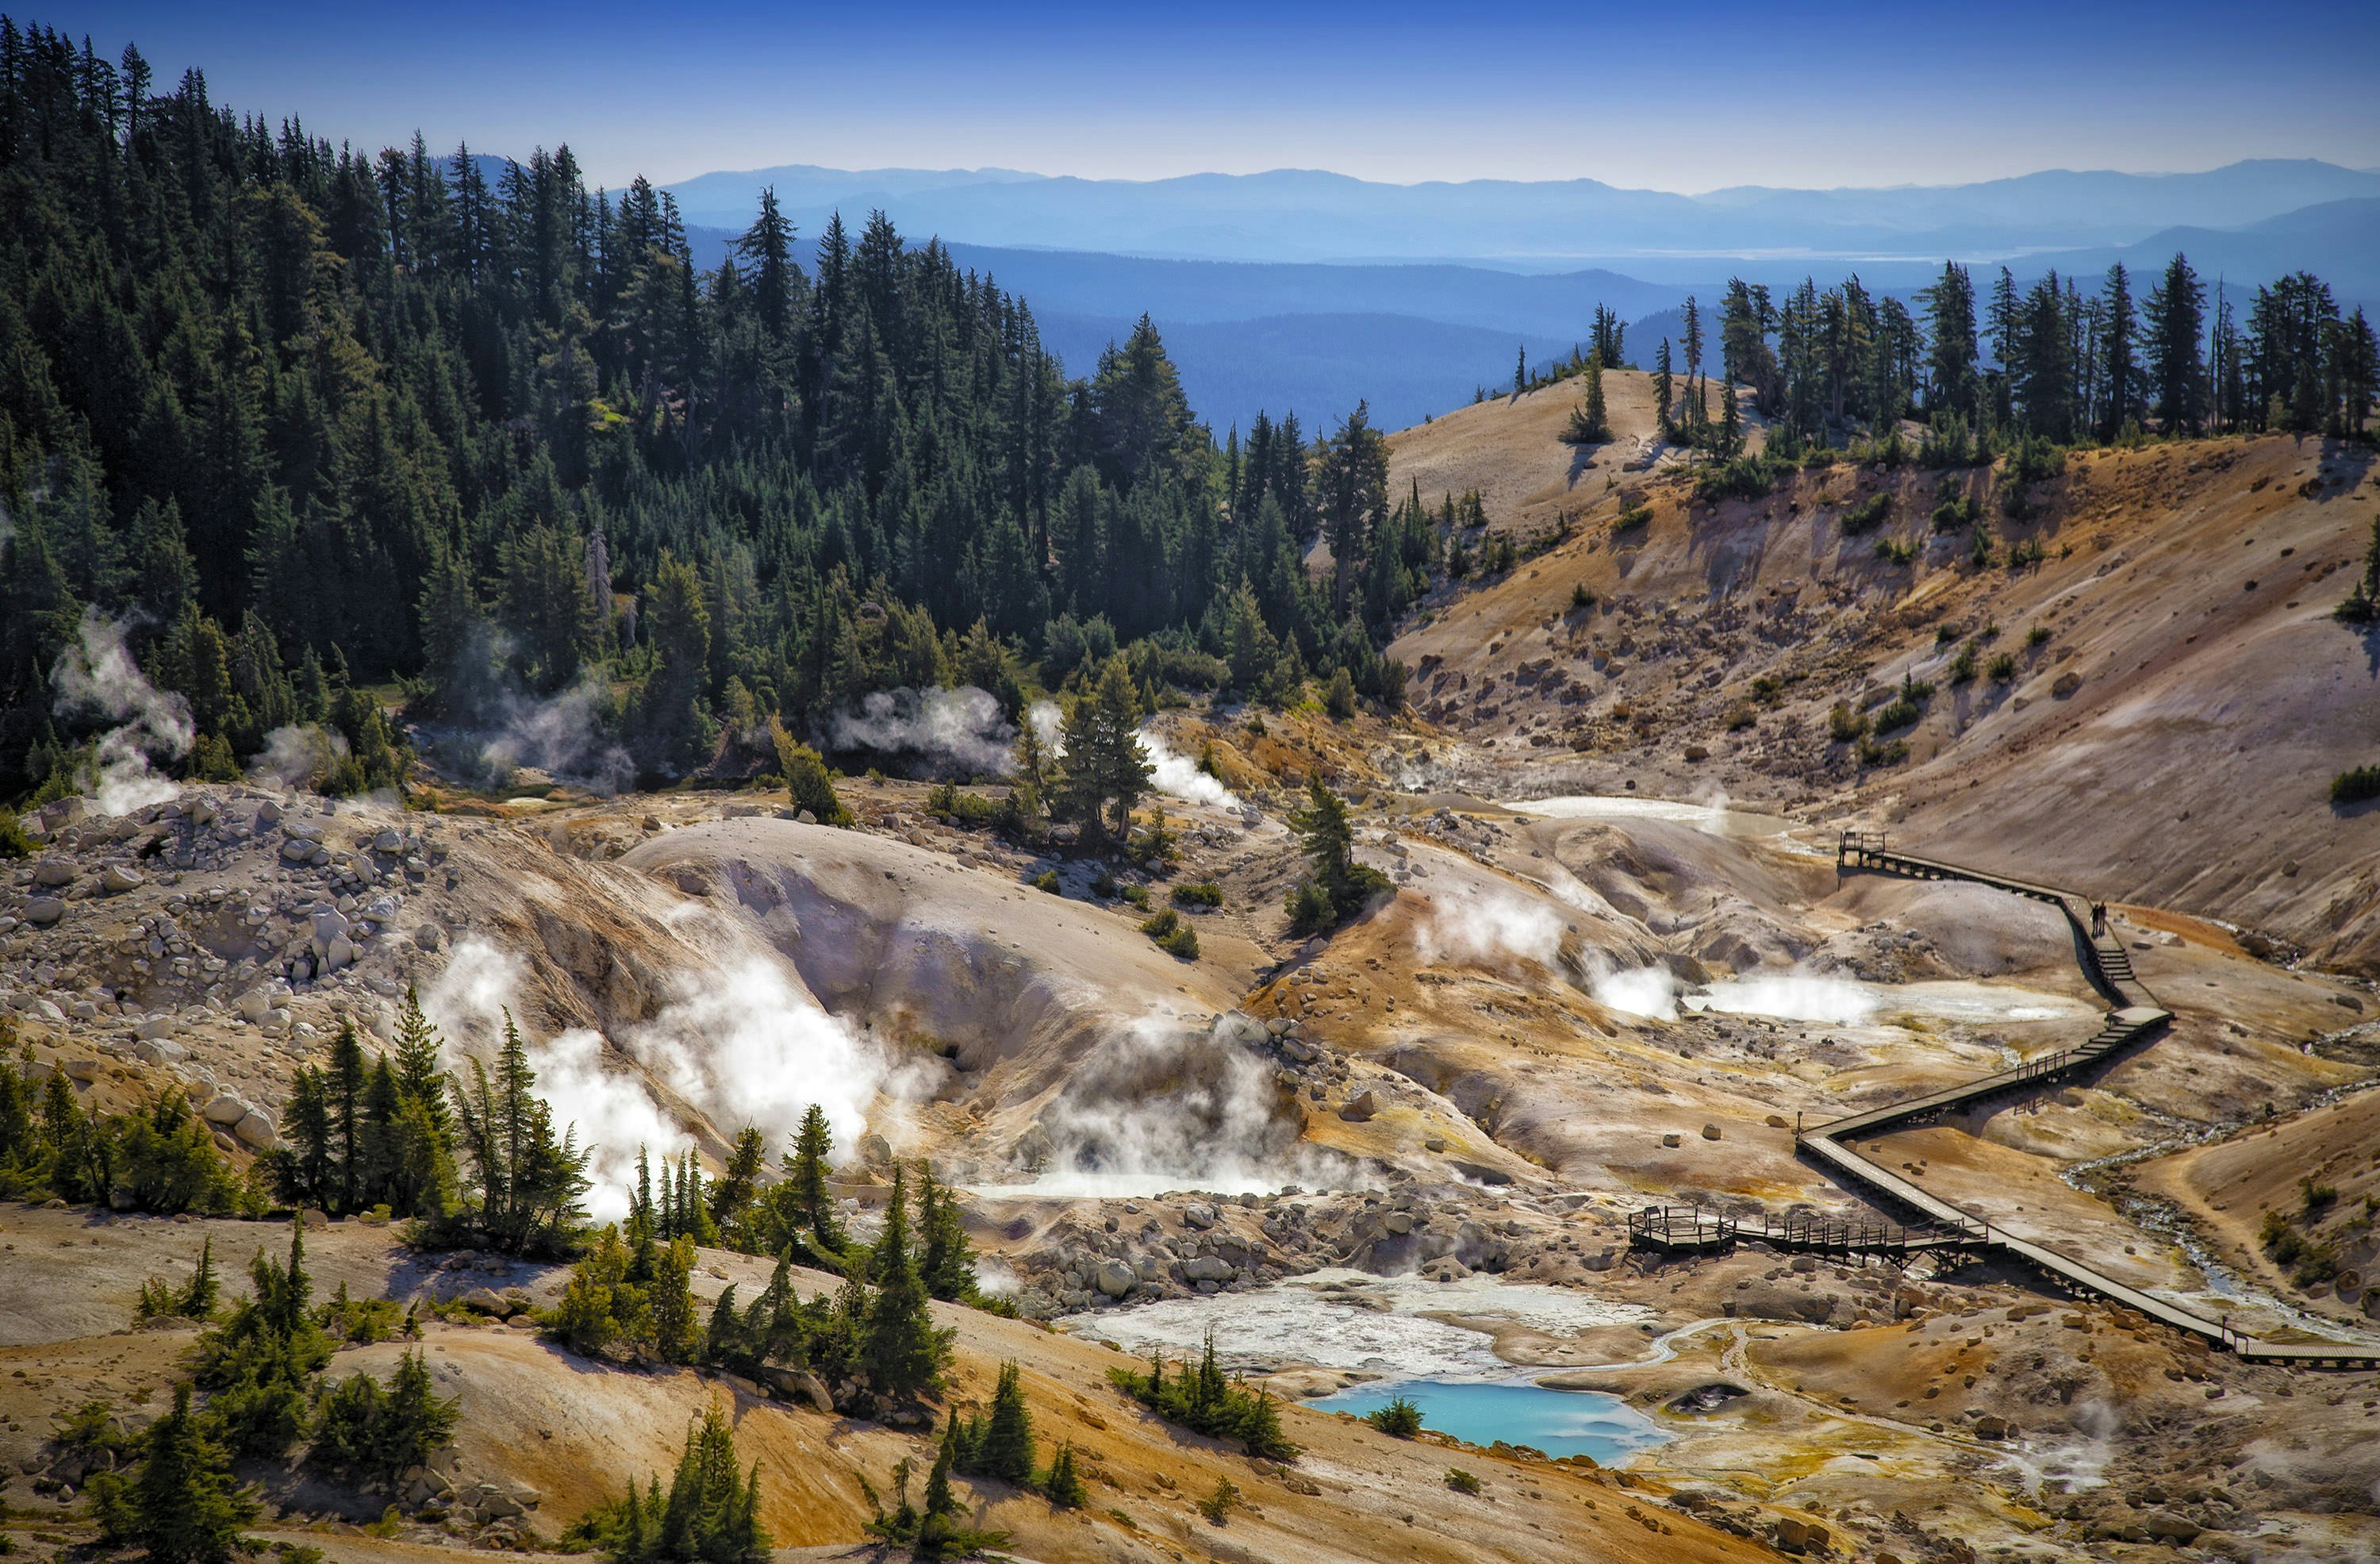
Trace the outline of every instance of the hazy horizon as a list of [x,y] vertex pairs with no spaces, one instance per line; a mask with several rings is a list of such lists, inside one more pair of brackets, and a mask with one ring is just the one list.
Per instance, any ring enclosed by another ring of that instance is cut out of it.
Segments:
[[1822,189],[1949,186],[2052,171],[2183,174],[2260,158],[2313,158],[2361,170],[2380,165],[2380,95],[2370,92],[2368,50],[2245,48],[2254,32],[2356,37],[2363,13],[2344,4],[2299,3],[2247,16],[2217,5],[2003,7],[1980,19],[1840,3],[1778,14],[1733,1],[1699,12],[1697,28],[1649,30],[1621,7],[1524,6],[1477,18],[1402,4],[1258,8],[1237,0],[1185,19],[1050,3],[993,13],[941,4],[885,6],[862,14],[735,1],[676,18],[608,2],[581,7],[565,28],[526,7],[418,4],[400,32],[382,12],[349,15],[276,3],[202,9],[129,0],[10,8],[116,54],[137,42],[163,85],[198,66],[217,100],[370,148],[424,138],[515,156],[567,142],[591,181],[617,187],[639,173],[658,182],[796,164],[847,170],[998,168],[1100,180],[1310,170],[1392,184],[1593,179],[1621,189],[1699,195],[1742,186]]

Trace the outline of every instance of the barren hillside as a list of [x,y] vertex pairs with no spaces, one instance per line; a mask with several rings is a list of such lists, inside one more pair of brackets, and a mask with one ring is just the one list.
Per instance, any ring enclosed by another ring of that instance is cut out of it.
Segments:
[[[2026,490],[2028,519],[2007,516],[2005,475],[1840,467],[1804,471],[1764,500],[1696,503],[1687,478],[1657,470],[1604,485],[1610,446],[1577,484],[1565,481],[1576,455],[1554,437],[1575,393],[1560,385],[1513,402],[1487,404],[1394,438],[1391,483],[1483,487],[1492,523],[1533,536],[1571,512],[1573,535],[1498,580],[1443,603],[1392,649],[1416,671],[1412,696],[1424,713],[1473,747],[1474,771],[1513,797],[1637,788],[1662,796],[1775,800],[1812,821],[1890,826],[1953,858],[2063,878],[2107,896],[2165,904],[2236,923],[2356,971],[2380,971],[2380,813],[2327,801],[2331,776],[2380,756],[2380,657],[2369,639],[2328,617],[2360,568],[2380,497],[2369,455],[2280,435],[2083,453]],[[1907,677],[1936,687],[1915,724],[1894,731],[1908,758],[1864,766],[1851,745],[1828,741],[1831,706],[1878,715]],[[1642,379],[1613,376],[1615,422],[1623,434],[1644,421]],[[1973,500],[1991,562],[1976,565],[1971,526],[1929,519],[1945,500]],[[1625,503],[1649,506],[1649,523],[1616,533],[1610,526]],[[1881,506],[1862,531],[1846,528],[1846,510]],[[1914,550],[1905,564],[1878,552],[1887,540]]]

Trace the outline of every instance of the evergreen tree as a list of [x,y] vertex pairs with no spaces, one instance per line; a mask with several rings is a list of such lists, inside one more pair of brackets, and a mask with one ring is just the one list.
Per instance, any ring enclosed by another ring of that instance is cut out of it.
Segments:
[[1068,1443],[1061,1447],[1042,1485],[1044,1494],[1053,1508],[1063,1509],[1080,1509],[1088,1502],[1087,1491],[1078,1472],[1072,1445]]
[[189,1385],[176,1386],[172,1410],[152,1425],[143,1440],[143,1460],[128,1492],[115,1497],[128,1511],[125,1540],[138,1543],[155,1564],[223,1564],[253,1546],[241,1529],[258,1516],[258,1505],[233,1475],[229,1453],[209,1436],[204,1418],[192,1408]]
[[1599,350],[1589,354],[1584,373],[1585,387],[1580,402],[1573,408],[1562,437],[1568,443],[1575,445],[1601,444],[1610,437],[1600,354]]
[[1013,1360],[1001,1365],[979,1449],[976,1453],[972,1468],[987,1476],[1021,1487],[1030,1486],[1036,1469],[1030,1412],[1023,1394],[1020,1369]]
[[2140,373],[2134,356],[2134,339],[2137,329],[2127,269],[2119,262],[2109,266],[2102,294],[2105,316],[2099,357],[2105,382],[2104,409],[2097,424],[2103,439],[2115,437],[2141,416],[2137,395]]
[[1288,908],[1293,934],[1305,935],[1319,932],[1353,917],[1374,898],[1393,889],[1386,874],[1354,860],[1352,825],[1343,801],[1329,789],[1317,773],[1309,776],[1307,804],[1289,820],[1309,859],[1309,874],[1290,892]]
[[2204,288],[2185,257],[2177,253],[2146,300],[2147,366],[2157,415],[2169,433],[2197,434],[2204,422],[2206,398],[2201,350],[2204,324]]
[[1125,660],[1113,654],[1103,663],[1089,689],[1075,698],[1064,716],[1062,796],[1068,814],[1078,824],[1085,843],[1094,845],[1123,840],[1129,830],[1130,813],[1148,786],[1152,773],[1149,761],[1137,738],[1143,711]]
[[828,1182],[833,1139],[823,1110],[814,1104],[807,1107],[795,1134],[793,1149],[783,1160],[784,1178],[770,1193],[777,1213],[776,1228],[785,1241],[801,1241],[829,1259],[842,1254],[848,1241],[841,1227]]
[[905,1172],[896,1161],[884,1227],[870,1256],[869,1272],[876,1288],[866,1320],[860,1357],[868,1384],[880,1395],[901,1399],[938,1387],[949,1355],[951,1333],[933,1326],[929,1296],[919,1274],[911,1241]]
[[928,1166],[919,1164],[918,1220],[921,1248],[919,1268],[929,1294],[939,1301],[971,1302],[977,1299],[977,1284],[972,1250],[953,1192],[937,1185]]
[[528,1063],[526,1045],[507,1009],[503,1042],[493,1077],[477,1059],[471,1060],[472,1084],[455,1093],[459,1135],[468,1164],[467,1223],[491,1246],[515,1253],[567,1248],[581,1220],[587,1155],[577,1148],[573,1133],[555,1138],[549,1106],[535,1094],[536,1074]]

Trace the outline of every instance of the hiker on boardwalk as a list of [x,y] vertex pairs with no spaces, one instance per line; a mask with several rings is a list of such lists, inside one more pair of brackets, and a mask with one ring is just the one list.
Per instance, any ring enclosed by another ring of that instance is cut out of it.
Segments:
[[2094,902],[2092,910],[2092,935],[2095,937],[2104,935],[2107,931],[2107,910],[2104,902]]

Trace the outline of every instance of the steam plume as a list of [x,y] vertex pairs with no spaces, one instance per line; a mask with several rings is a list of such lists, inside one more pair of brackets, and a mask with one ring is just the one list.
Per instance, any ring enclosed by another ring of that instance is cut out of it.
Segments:
[[93,714],[116,724],[98,743],[96,777],[81,778],[98,813],[119,815],[177,797],[179,786],[152,770],[151,756],[177,759],[188,753],[196,735],[188,703],[177,693],[158,691],[141,673],[125,643],[128,625],[105,619],[86,608],[77,641],[63,652],[51,672],[60,715]]
[[1007,775],[1013,768],[1012,750],[1017,729],[1006,721],[996,697],[969,685],[955,689],[902,690],[869,693],[857,712],[840,712],[829,725],[830,744],[838,751],[862,749],[912,757],[936,771],[964,776]]
[[[868,1107],[885,1079],[885,1065],[870,1045],[790,980],[778,963],[756,953],[686,976],[680,993],[651,1020],[612,1038],[583,1028],[528,1042],[529,1059],[558,1124],[575,1125],[580,1144],[590,1149],[589,1209],[599,1221],[625,1215],[639,1147],[657,1157],[691,1145],[691,1138],[652,1089],[654,1082],[699,1113],[725,1136],[750,1123],[782,1150],[810,1102],[820,1106],[846,1154],[867,1126]],[[422,993],[423,1008],[448,1040],[451,1065],[461,1067],[463,1054],[492,1052],[508,1004],[516,1008],[527,974],[521,959],[476,936],[458,941],[446,969]]]

